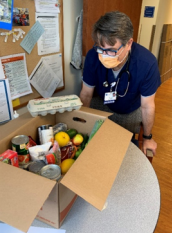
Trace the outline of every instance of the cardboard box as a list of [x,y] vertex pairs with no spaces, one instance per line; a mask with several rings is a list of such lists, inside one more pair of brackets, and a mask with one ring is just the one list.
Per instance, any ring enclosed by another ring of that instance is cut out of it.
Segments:
[[35,118],[31,117],[29,113],[24,114],[18,118],[4,125],[0,126],[0,153],[11,147],[11,140],[14,136],[22,134],[30,136],[34,139],[38,138],[37,127],[44,124],[55,124],[61,122],[66,123],[69,128],[74,128],[83,133],[90,133],[97,119],[104,119],[105,121],[94,137],[92,139],[82,153],[59,183],[34,174],[30,172],[0,162],[0,220],[21,230],[27,232],[35,217],[44,222],[54,227],[59,228],[67,214],[72,206],[78,195],[101,211],[110,191],[121,165],[131,139],[132,133],[126,130],[120,126],[107,119],[109,113],[82,107],[79,111],[77,110],[70,112],[59,113],[55,115],[39,116]]

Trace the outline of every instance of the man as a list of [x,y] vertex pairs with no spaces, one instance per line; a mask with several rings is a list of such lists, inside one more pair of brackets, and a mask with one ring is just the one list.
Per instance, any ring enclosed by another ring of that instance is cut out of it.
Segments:
[[87,54],[84,66],[83,79],[83,84],[80,96],[83,105],[89,107],[95,89],[101,98],[111,111],[120,116],[124,115],[137,114],[141,112],[143,127],[143,151],[146,155],[146,149],[151,149],[155,156],[157,145],[153,139],[151,133],[154,121],[155,111],[155,93],[161,82],[157,61],[153,54],[143,47],[133,41],[133,26],[129,17],[123,13],[116,11],[107,13],[96,22],[93,28],[92,36],[95,43],[93,48]]

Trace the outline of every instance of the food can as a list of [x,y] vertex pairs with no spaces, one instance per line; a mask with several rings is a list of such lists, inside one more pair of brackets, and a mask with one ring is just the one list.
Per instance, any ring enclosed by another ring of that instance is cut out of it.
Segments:
[[40,144],[43,144],[48,142],[52,142],[53,145],[54,141],[54,138],[53,129],[52,125],[43,125],[39,127],[38,128],[38,132]]
[[55,164],[50,164],[45,166],[41,169],[40,174],[40,175],[47,178],[52,180],[56,180],[56,181],[60,179],[61,175],[61,170],[60,166],[59,166]]
[[30,158],[28,149],[29,137],[25,135],[19,135],[17,136],[16,136],[11,140],[12,144],[12,150],[17,152],[18,154],[19,165],[20,164],[25,164],[29,162]]
[[46,166],[45,162],[41,160],[37,161],[34,161],[29,164],[28,169],[29,171],[37,174],[40,174],[40,170],[45,166]]

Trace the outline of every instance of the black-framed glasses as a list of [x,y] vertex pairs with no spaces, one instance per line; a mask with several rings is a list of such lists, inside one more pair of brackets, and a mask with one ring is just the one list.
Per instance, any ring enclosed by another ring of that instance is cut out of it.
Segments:
[[97,53],[102,54],[103,54],[104,51],[107,55],[112,56],[116,56],[117,52],[124,46],[122,45],[116,50],[108,49],[104,49],[98,46],[96,46],[94,45],[93,47]]

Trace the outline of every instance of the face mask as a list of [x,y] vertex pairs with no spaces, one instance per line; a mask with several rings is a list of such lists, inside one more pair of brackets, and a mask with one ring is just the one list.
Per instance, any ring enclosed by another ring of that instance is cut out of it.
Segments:
[[120,62],[119,59],[119,55],[124,51],[122,50],[120,54],[113,57],[106,55],[102,54],[98,54],[100,62],[107,68],[109,68],[109,69],[117,67],[120,63],[122,63],[128,54],[127,52],[126,55]]

